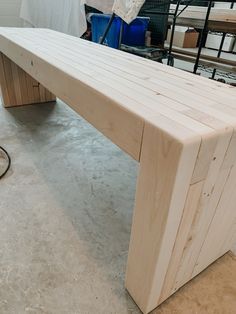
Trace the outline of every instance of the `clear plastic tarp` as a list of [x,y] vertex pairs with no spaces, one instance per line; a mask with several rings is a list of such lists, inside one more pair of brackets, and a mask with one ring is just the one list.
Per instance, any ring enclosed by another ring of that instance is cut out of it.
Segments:
[[115,0],[114,3],[112,11],[117,15],[123,19],[126,23],[129,23],[133,21],[137,16],[141,8],[145,1],[146,0]]

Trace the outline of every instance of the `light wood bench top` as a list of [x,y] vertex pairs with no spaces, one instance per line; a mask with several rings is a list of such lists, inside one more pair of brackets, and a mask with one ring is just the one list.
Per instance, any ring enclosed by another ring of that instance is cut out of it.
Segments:
[[[199,136],[232,124],[236,123],[236,89],[226,85],[148,60],[90,42],[47,29],[28,29],[0,28],[0,51],[59,97],[69,104],[92,124],[137,160],[139,159],[143,125],[146,120],[155,124],[181,141],[187,140],[195,135]],[[104,118],[99,116],[99,110],[96,117],[91,116],[94,106],[100,106],[101,116],[105,114],[103,106],[110,106],[113,111],[109,111],[106,124]],[[117,123],[111,118],[115,115]]]

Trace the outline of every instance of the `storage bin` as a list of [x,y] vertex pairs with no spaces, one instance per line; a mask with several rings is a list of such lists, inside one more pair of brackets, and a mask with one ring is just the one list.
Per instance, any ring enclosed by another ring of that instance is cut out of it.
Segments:
[[[137,17],[134,21],[129,24],[124,22],[124,26],[122,39],[122,43],[126,45],[133,46],[145,46],[145,36],[150,18],[146,17]],[[91,18],[92,30],[92,41],[98,43],[104,33],[111,16],[107,14],[92,14]],[[119,38],[121,23],[121,18],[115,16],[115,17],[108,33],[105,39],[104,44],[114,48],[118,48],[119,42]]]
[[[206,42],[205,47],[217,50],[219,49],[222,38],[222,34],[218,33],[209,32]],[[228,52],[232,52],[235,41],[235,37],[229,34],[227,34],[225,38],[224,43],[222,49],[222,51]]]

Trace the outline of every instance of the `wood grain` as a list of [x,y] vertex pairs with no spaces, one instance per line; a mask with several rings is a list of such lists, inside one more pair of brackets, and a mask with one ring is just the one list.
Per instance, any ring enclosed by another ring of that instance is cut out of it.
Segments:
[[[0,79],[3,102],[5,107],[12,107],[25,105],[29,104],[40,103],[51,101],[55,101],[55,96],[47,90],[48,96],[47,101],[43,95],[46,93],[46,89],[18,66],[6,56],[0,52]],[[41,94],[39,93],[41,89]]]
[[0,47],[1,55],[0,70],[1,86],[5,104],[7,106],[50,101],[53,97],[49,90],[60,98],[101,132],[140,163],[126,277],[126,287],[135,301],[144,313],[148,313],[226,252],[235,247],[236,239],[235,189],[236,185],[236,89],[230,86],[110,48],[46,29],[20,29],[0,28]]

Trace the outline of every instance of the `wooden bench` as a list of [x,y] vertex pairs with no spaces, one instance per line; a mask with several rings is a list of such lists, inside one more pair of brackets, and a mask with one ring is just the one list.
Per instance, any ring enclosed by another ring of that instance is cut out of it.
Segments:
[[140,163],[126,277],[126,287],[133,298],[143,312],[147,314],[209,265],[232,248],[236,240],[236,94],[235,88],[103,46],[46,29],[20,29],[0,28],[0,79],[3,98],[6,107],[50,101],[55,99],[55,95],[60,98],[123,150]]

